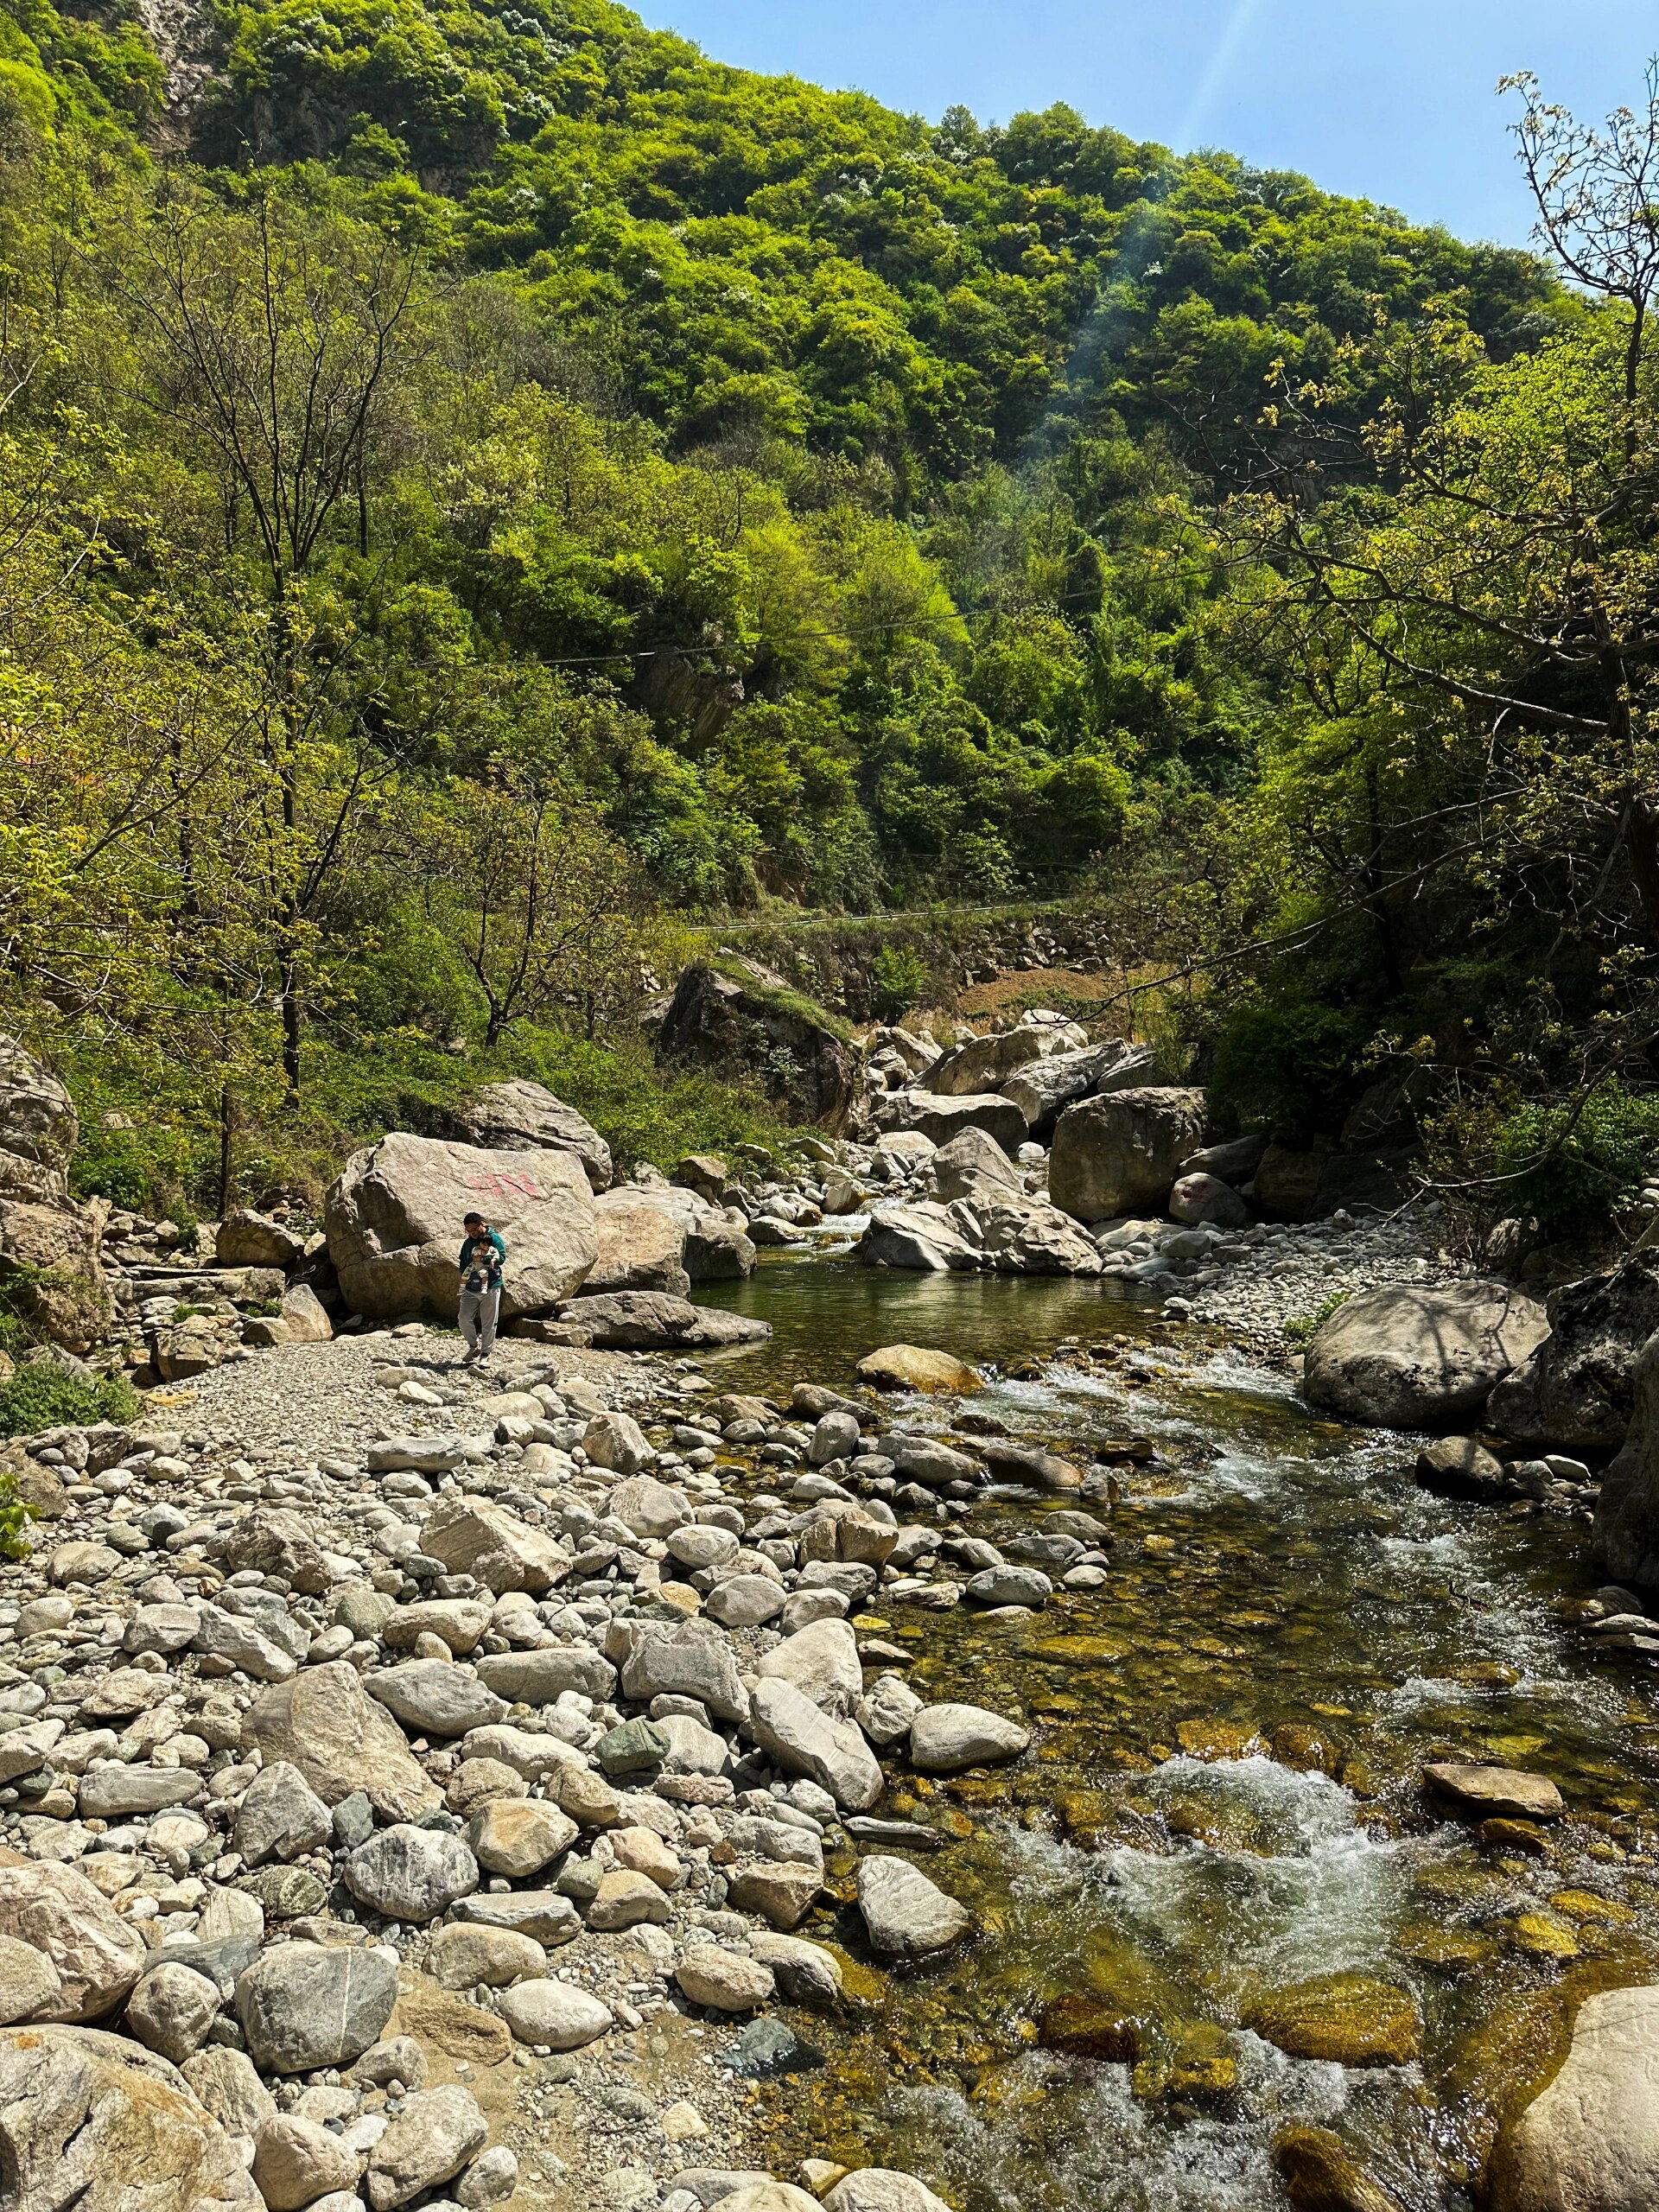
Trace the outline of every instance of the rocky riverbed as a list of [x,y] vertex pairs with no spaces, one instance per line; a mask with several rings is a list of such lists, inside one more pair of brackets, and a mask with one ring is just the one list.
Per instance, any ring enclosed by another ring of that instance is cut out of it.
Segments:
[[[256,1355],[151,1396],[143,1424],[30,1439],[29,1481],[49,1513],[0,1598],[0,2061],[11,2092],[0,2126],[39,2191],[66,2139],[96,2173],[87,2204],[119,2206],[161,2111],[175,2178],[147,2205],[245,2201],[277,2212],[492,2203],[785,2212],[804,2183],[839,2212],[928,2212],[938,2201],[887,2140],[859,2150],[819,2071],[857,2019],[901,2018],[951,1962],[982,1957],[986,1995],[1002,1986],[1005,1905],[987,1877],[1007,1803],[1052,1810],[1080,1846],[1141,1816],[1077,1791],[1062,1699],[1030,1681],[1027,1653],[1068,1652],[1073,1681],[1097,1664],[1087,1609],[1131,1599],[1158,1556],[1150,1511],[1189,1448],[1166,1432],[1160,1394],[1215,1356],[1177,1331],[1077,1346],[1051,1373],[1143,1403],[1154,1432],[1060,1446],[1058,1423],[982,1417],[976,1377],[948,1355],[896,1347],[866,1370],[763,1396],[679,1358],[508,1344],[486,1376],[459,1368],[454,1336],[415,1324]],[[1550,1775],[1512,1770],[1465,1732],[1441,1771],[1401,1777],[1524,1864],[1537,1838],[1552,1891],[1584,1859],[1549,1841],[1567,1806]],[[1369,1984],[1322,2027],[1318,1992],[1258,2005],[1250,2031],[1286,2050],[1388,2034]],[[1213,1720],[1182,1726],[1177,1758],[1260,1760],[1226,1668],[1211,1661]],[[1097,2009],[1050,1999],[1033,2031],[1047,2050],[1109,2056]],[[921,1662],[932,1622],[963,1624],[982,1691]],[[1292,1774],[1309,1754],[1294,1731],[1272,1743]],[[1649,1856],[1634,1827],[1617,1847],[1633,1873]],[[1585,1948],[1556,1907],[1557,1951]],[[1347,1790],[1376,1791],[1350,1753]],[[924,2128],[928,2176],[950,2185]]]
[[[1638,1357],[1659,1283],[1645,1259],[1541,1305],[1441,1251],[1432,1205],[1253,1219],[1273,1164],[1258,1142],[1202,1151],[1198,1094],[1134,1082],[1135,1056],[1015,1035],[964,1046],[924,1092],[899,1048],[867,1135],[614,1182],[596,1133],[528,1084],[450,1141],[398,1137],[359,1154],[330,1196],[327,1232],[242,1214],[194,1252],[168,1224],[84,1219],[86,1349],[146,1386],[137,1421],[47,1430],[5,1447],[36,1520],[29,1556],[0,1570],[0,2155],[28,2206],[59,2203],[67,2172],[86,2212],[616,2207],[616,2212],[938,2212],[1111,2196],[1140,2212],[1459,2211],[1485,2179],[1516,2212],[1621,2212],[1659,2187],[1659,2120],[1633,2056],[1659,2021],[1654,1717],[1640,1675],[1659,1643],[1640,1592],[1586,1573],[1582,1536],[1613,1443],[1609,1528],[1639,1565],[1659,1379]],[[448,1294],[453,1216],[482,1187],[510,1217],[512,1326],[487,1371],[465,1368],[453,1332],[397,1315]],[[35,1071],[50,1168],[12,1149],[35,1206],[67,1220],[67,1103]],[[1310,1416],[1292,1388],[1350,1420],[1470,1432],[1391,1444]],[[1476,1425],[1502,1404],[1519,1451]]]

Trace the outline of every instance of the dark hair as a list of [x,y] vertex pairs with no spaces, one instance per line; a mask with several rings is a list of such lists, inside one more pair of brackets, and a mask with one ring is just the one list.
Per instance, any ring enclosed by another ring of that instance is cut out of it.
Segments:
[[482,1224],[485,1219],[484,1216],[475,1211],[470,1211],[463,1217],[463,1226],[467,1226],[475,1223]]

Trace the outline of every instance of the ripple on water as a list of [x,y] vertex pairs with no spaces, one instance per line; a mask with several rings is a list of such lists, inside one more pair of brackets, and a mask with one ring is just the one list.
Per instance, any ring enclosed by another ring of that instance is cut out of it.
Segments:
[[1079,1929],[1090,1916],[1179,1974],[1202,1978],[1208,2004],[1231,2009],[1256,1983],[1286,1984],[1324,1972],[1382,1969],[1419,1869],[1444,1853],[1437,1838],[1373,1835],[1352,1793],[1323,1775],[1297,1772],[1264,1756],[1211,1764],[1178,1755],[1131,1785],[1165,1815],[1179,1807],[1212,1808],[1224,1835],[1230,1812],[1248,1814],[1251,1848],[1230,1849],[1210,1840],[1156,1851],[1122,1847],[1089,1855],[1041,1834],[1011,1830],[1007,1845],[1016,1904],[1039,1918],[1063,1910]]
[[1408,2212],[1438,2212],[1466,2200],[1447,2197],[1433,2166],[1427,2116],[1414,2098],[1409,2074],[1354,2075],[1336,2065],[1291,2060],[1251,2034],[1238,2037],[1239,2107],[1225,2113],[1173,2116],[1135,2097],[1127,2066],[1080,2067],[1035,2053],[1007,2071],[996,2102],[988,2108],[947,2088],[901,2090],[893,2100],[895,2125],[930,2141],[938,2181],[982,2212],[1281,2212],[1286,2200],[1271,2169],[1270,2144],[1279,2127],[1293,2120],[1384,2145],[1368,2162]]
[[[872,2010],[813,2026],[832,2054],[813,2091],[779,2089],[772,2163],[830,2148],[917,2171],[967,2212],[1283,2212],[1270,2148],[1287,2120],[1333,2125],[1408,2212],[1466,2212],[1457,2170],[1483,2108],[1461,2068],[1489,2019],[1557,1971],[1510,1940],[1510,1918],[1586,1885],[1622,1900],[1636,1927],[1577,1930],[1587,1961],[1630,1942],[1629,1974],[1647,1978],[1659,1910],[1646,1837],[1659,1742],[1622,1726],[1649,1678],[1617,1655],[1592,1654],[1552,1616],[1554,1601],[1591,1587],[1580,1526],[1447,1504],[1412,1483],[1413,1438],[1347,1432],[1310,1416],[1288,1379],[1236,1354],[1128,1344],[1119,1363],[1073,1371],[1052,1362],[1063,1336],[1137,1332],[1143,1318],[1075,1284],[889,1277],[835,1260],[774,1264],[710,1301],[766,1313],[779,1335],[737,1366],[745,1387],[779,1391],[802,1376],[842,1383],[874,1344],[934,1343],[986,1365],[1027,1354],[1049,1363],[1032,1379],[993,1378],[965,1407],[1084,1459],[1091,1443],[1147,1434],[1166,1465],[1123,1472],[1111,1575],[1096,1593],[1058,1595],[1034,1622],[893,1610],[892,1632],[912,1648],[918,1690],[1023,1712],[1037,1724],[1033,1751],[1009,1770],[944,1787],[975,1827],[926,1863],[929,1873],[982,1914],[985,1932],[967,1956],[893,1979]],[[1236,2025],[1248,1993],[1344,1969],[1410,1985],[1425,2016],[1422,2069],[1342,2069],[1289,2059]],[[1551,1772],[1576,1814],[1553,1834],[1553,1859],[1497,1862],[1466,1827],[1425,1823],[1417,1781],[1422,1760],[1452,1751]],[[1091,1993],[1134,2010],[1173,2050],[1218,2037],[1239,2062],[1237,2091],[1219,2103],[1154,2063],[1136,2093],[1128,2069],[1033,2050],[1046,2004],[1058,1994]],[[1165,1751],[1215,1741],[1274,1743],[1290,1728],[1354,1788],[1259,1757],[1211,1763]],[[1055,1503],[999,1491],[968,1518],[972,1531],[1009,1546]],[[909,1397],[887,1408],[896,1425],[959,1428],[961,1407]],[[837,1930],[857,1954],[862,1936],[850,1908]]]

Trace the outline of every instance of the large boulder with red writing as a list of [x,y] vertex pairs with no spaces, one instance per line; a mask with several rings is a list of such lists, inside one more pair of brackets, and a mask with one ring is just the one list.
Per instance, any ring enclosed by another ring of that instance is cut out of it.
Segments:
[[324,1202],[327,1245],[345,1300],[358,1313],[375,1318],[454,1310],[461,1285],[457,1263],[466,1214],[478,1211],[501,1234],[507,1249],[501,1310],[503,1320],[550,1311],[577,1289],[594,1267],[599,1250],[592,1194],[582,1162],[574,1154],[553,1149],[493,1150],[395,1133],[351,1157]]

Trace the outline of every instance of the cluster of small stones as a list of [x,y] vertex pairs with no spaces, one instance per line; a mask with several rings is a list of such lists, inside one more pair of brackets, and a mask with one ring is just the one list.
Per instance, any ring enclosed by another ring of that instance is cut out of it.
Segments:
[[[842,2002],[842,1959],[811,1936],[855,1901],[878,1961],[949,1948],[970,1933],[970,1914],[918,1865],[938,1833],[875,1811],[888,1780],[974,1771],[1022,1756],[1030,1739],[1017,1720],[970,1706],[925,1706],[904,1681],[905,1649],[853,1625],[866,1605],[1040,1609],[1056,1586],[1096,1587],[1107,1574],[1106,1528],[1092,1511],[1060,1512],[1003,1555],[963,1521],[995,1459],[891,1420],[877,1401],[802,1385],[789,1408],[720,1394],[692,1364],[504,1345],[487,1382],[457,1370],[455,1341],[410,1324],[204,1373],[169,1430],[155,1398],[143,1428],[60,1429],[26,1442],[29,1485],[45,1510],[32,1556],[0,1574],[0,2041],[19,2023],[100,2023],[169,2063],[228,2137],[270,2212],[494,2203],[518,2186],[519,2158],[617,2202],[688,2212],[730,2191],[784,2186],[734,2166],[745,2082],[810,2061],[803,2009]],[[513,2070],[519,2113],[509,2132],[492,2123],[454,2050]],[[874,2181],[817,2162],[808,2179],[836,2212],[862,2212]],[[1027,1478],[1100,1501],[1108,1478],[1034,1452]],[[937,2202],[911,2177],[887,2176],[868,2204],[923,2212]],[[433,2002],[448,2007],[447,2045],[423,2039]]]
[[1166,1223],[1131,1224],[1116,1233],[1119,1278],[1151,1284],[1164,1293],[1166,1310],[1174,1315],[1262,1335],[1281,1335],[1288,1323],[1313,1317],[1334,1300],[1387,1285],[1432,1288],[1469,1278],[1476,1270],[1440,1248],[1440,1205],[1433,1199],[1389,1217],[1365,1217],[1340,1209],[1327,1219],[1300,1224],[1256,1224],[1231,1233],[1205,1225],[1182,1230]]

